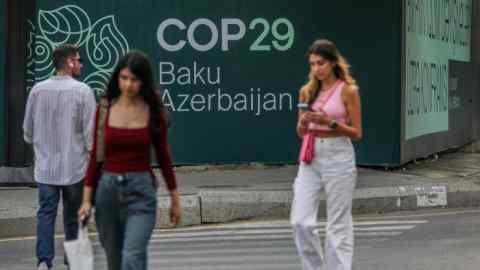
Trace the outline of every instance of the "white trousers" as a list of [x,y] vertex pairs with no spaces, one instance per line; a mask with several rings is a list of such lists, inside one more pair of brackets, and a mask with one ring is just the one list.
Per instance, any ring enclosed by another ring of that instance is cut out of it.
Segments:
[[[301,163],[293,186],[294,194],[290,220],[293,227],[295,243],[302,263],[302,270],[318,270],[322,269],[333,270],[351,270],[352,264],[354,243],[352,214],[351,213],[353,193],[355,188],[356,178],[355,156],[353,147],[349,137],[337,137],[335,138],[316,138],[314,160],[309,164]],[[325,246],[325,257],[323,256],[322,247],[319,236],[314,232],[317,220],[320,190],[326,192],[327,220]]]

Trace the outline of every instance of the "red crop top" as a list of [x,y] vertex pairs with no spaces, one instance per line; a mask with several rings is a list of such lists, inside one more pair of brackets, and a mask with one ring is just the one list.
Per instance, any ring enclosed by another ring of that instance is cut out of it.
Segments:
[[[150,147],[152,143],[150,133],[148,127],[131,129],[110,127],[108,123],[109,111],[108,112],[106,118],[104,137],[105,135],[105,160],[103,168],[104,170],[116,173],[143,171],[149,171],[153,174],[150,165]],[[155,143],[154,150],[164,179],[169,190],[176,189],[176,178],[172,166],[171,156],[167,140],[167,127],[165,122],[161,121],[160,126],[161,134]],[[101,171],[96,161],[96,149],[97,143],[96,136],[94,136],[93,148],[90,155],[90,159],[85,180],[85,185],[90,186],[95,186],[99,180]],[[97,130],[99,114],[99,108],[97,105],[94,134],[96,134]]]

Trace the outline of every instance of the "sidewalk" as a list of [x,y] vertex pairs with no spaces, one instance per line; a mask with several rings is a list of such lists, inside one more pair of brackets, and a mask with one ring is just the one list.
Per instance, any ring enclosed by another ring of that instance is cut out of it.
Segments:
[[[226,222],[235,220],[257,218],[288,218],[292,196],[292,185],[296,172],[296,166],[233,166],[205,166],[185,167],[177,168],[183,214],[181,225],[185,226],[206,223]],[[376,170],[359,167],[357,187],[354,198],[354,214],[367,213],[379,213],[400,210],[412,210],[431,207],[480,207],[480,154],[455,153],[442,155],[436,160],[428,160],[408,165],[404,169],[393,171]],[[0,187],[0,238],[31,235],[35,234],[35,218],[37,206],[37,192],[36,188],[18,187]],[[168,227],[168,195],[163,187],[159,193],[157,227]],[[323,193],[319,216],[325,216],[325,203]],[[57,220],[57,231],[62,231],[60,208]]]

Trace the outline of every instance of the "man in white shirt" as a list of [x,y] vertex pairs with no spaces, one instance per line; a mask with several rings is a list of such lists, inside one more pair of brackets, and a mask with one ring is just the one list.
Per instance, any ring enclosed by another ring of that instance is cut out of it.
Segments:
[[65,240],[77,239],[78,227],[77,212],[82,200],[83,182],[92,145],[92,133],[96,104],[93,92],[87,85],[74,79],[79,76],[83,67],[77,46],[66,44],[58,47],[53,51],[52,61],[56,71],[56,75],[35,85],[28,96],[23,126],[25,142],[33,145],[34,153],[34,177],[38,186],[39,208],[37,214],[37,238],[36,253],[38,261],[38,270],[52,269],[54,254],[54,234],[58,203],[62,196]]

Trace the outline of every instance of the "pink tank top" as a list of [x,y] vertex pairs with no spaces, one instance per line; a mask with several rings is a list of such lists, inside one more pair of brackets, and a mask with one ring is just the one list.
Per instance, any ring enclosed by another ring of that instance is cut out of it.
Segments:
[[[338,80],[329,90],[323,91],[320,93],[312,105],[312,111],[324,111],[330,118],[335,120],[339,123],[348,124],[349,120],[347,111],[342,99],[342,90],[345,85],[345,81]],[[325,131],[332,130],[326,125],[320,125],[311,123],[309,126],[309,129],[314,130],[320,130]]]

